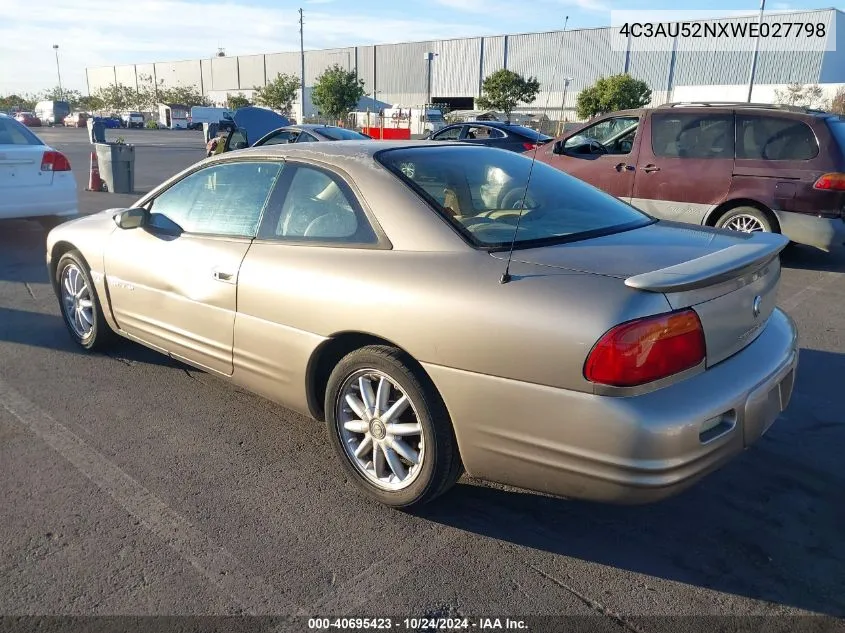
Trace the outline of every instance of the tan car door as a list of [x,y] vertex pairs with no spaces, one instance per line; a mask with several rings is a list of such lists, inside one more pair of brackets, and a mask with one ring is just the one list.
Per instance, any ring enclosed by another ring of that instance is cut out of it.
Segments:
[[282,161],[232,161],[207,167],[190,174],[161,193],[148,206],[149,218],[142,228],[115,231],[108,245],[105,258],[106,277],[114,316],[120,328],[128,335],[179,358],[226,375],[233,372],[233,336],[239,271],[283,167]]

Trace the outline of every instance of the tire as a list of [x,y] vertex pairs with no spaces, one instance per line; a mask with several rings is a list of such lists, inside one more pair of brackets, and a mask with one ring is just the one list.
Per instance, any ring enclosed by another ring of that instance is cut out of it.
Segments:
[[[56,265],[55,274],[60,311],[71,338],[83,349],[91,351],[103,349],[113,342],[116,336],[104,319],[102,308],[88,268],[79,252],[72,250],[62,256]],[[76,302],[70,302],[67,297],[67,288],[79,290],[79,281],[84,283],[87,289]],[[75,318],[77,305],[89,316],[80,316],[80,320]],[[90,313],[87,312],[85,301],[90,302]]]
[[[367,346],[351,352],[338,363],[329,377],[325,400],[325,417],[330,440],[347,474],[367,495],[385,505],[397,508],[408,508],[429,502],[452,487],[463,470],[450,418],[443,402],[430,380],[415,369],[412,360],[398,349],[386,346]],[[364,415],[357,415],[347,403],[345,395],[355,396],[357,388],[358,405],[366,404],[359,387],[361,378],[372,387],[372,404],[377,405],[381,381],[386,379],[389,386],[382,411],[376,406],[367,408]],[[402,395],[410,405],[390,420],[383,420]],[[355,457],[355,450],[363,446],[361,461]],[[358,430],[351,431],[345,425],[358,423]],[[415,454],[419,461],[415,465],[412,458]],[[399,475],[404,471],[404,480]]]
[[[771,220],[766,213],[754,207],[746,206],[742,206],[731,209],[720,218],[716,224],[717,227],[741,232],[774,232]],[[741,226],[749,227],[748,230],[739,228]]]

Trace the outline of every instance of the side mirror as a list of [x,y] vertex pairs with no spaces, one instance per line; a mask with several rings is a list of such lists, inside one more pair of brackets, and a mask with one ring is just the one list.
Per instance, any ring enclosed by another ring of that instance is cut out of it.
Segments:
[[562,154],[564,153],[565,145],[565,141],[563,140],[559,140],[554,143],[553,148],[553,153],[556,154]]
[[113,218],[118,227],[125,230],[132,229],[136,229],[144,226],[147,221],[148,215],[148,210],[141,208],[131,208],[120,212],[113,216]]
[[235,143],[234,149],[236,150],[245,149],[248,147],[246,142],[242,141],[238,141],[240,142]]

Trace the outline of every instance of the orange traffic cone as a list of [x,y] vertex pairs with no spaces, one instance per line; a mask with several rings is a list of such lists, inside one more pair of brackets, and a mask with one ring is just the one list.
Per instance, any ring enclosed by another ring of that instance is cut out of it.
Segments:
[[88,191],[102,191],[103,187],[103,181],[100,176],[97,156],[96,151],[92,151],[91,153]]

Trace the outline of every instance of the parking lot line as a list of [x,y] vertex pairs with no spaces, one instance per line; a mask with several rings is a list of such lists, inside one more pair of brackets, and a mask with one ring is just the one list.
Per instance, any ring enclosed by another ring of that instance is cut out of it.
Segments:
[[301,607],[284,601],[283,594],[274,590],[266,580],[253,572],[222,546],[215,543],[204,533],[101,453],[89,445],[74,432],[45,412],[0,379],[0,406],[68,461],[82,474],[110,496],[125,510],[139,521],[234,602],[245,614],[302,611]]

